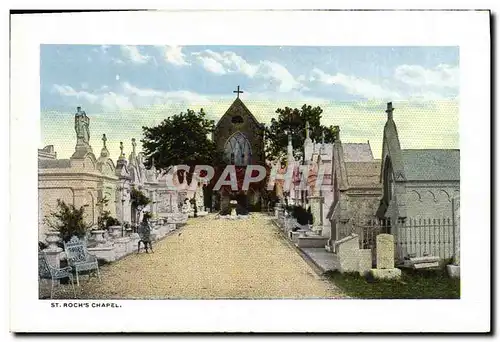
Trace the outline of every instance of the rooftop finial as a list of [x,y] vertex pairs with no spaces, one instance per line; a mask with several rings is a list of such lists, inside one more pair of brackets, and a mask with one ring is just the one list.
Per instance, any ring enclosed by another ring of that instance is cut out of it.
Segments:
[[324,129],[322,132],[321,141],[320,154],[324,154],[325,150],[325,134]]
[[118,158],[123,159],[125,158],[125,153],[124,155],[123,148],[124,150],[123,142],[120,142],[120,157]]
[[334,126],[333,134],[334,136],[334,141],[336,142],[340,141],[340,130],[339,126]]
[[392,120],[393,118],[393,112],[395,108],[393,108],[392,102],[388,102],[387,105],[386,113],[388,114],[388,120]]
[[135,154],[136,152],[136,144],[137,146],[136,142],[136,139],[134,138],[132,138],[132,153]]
[[102,135],[103,147],[101,151],[101,157],[109,157],[109,151],[107,150],[106,143],[107,139],[105,134]]

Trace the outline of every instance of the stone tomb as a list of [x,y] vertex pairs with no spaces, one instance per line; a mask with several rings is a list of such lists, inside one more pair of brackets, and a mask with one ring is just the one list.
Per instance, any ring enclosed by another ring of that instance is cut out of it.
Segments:
[[377,268],[371,270],[371,273],[375,279],[397,279],[401,277],[401,270],[394,267],[394,239],[393,235],[389,234],[379,234],[376,238],[376,258]]
[[341,273],[348,272],[357,272],[361,275],[365,275],[372,268],[372,258],[370,249],[359,249],[359,236],[356,234],[352,234],[342,239],[335,242],[335,248],[339,263],[339,270]]
[[420,269],[437,268],[439,267],[439,262],[440,258],[437,256],[425,256],[421,257],[412,257],[407,260],[404,261],[404,266],[416,269]]

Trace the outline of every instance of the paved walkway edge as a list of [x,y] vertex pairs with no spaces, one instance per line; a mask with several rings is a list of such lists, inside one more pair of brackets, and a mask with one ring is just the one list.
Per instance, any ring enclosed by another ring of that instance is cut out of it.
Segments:
[[283,232],[275,219],[274,218],[272,219],[273,225],[276,229],[277,228],[280,234],[289,245],[297,252],[310,267],[314,270],[317,275],[322,276],[323,276],[326,271],[329,271],[324,269],[316,262],[316,261],[307,254],[292,241],[288,239],[284,232]]

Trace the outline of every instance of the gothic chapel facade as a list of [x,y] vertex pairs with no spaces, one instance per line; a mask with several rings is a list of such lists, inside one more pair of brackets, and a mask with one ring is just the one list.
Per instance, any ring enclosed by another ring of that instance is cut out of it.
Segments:
[[[216,125],[212,138],[216,145],[217,151],[222,154],[224,163],[228,165],[235,165],[238,171],[244,171],[247,165],[258,164],[262,165],[265,163],[264,144],[264,126],[259,122],[242,101],[239,96],[242,92],[238,86],[236,91],[237,97]],[[249,189],[246,193],[234,192],[231,194],[220,192],[217,196],[220,210],[223,211],[227,209],[231,197],[241,196],[236,200],[240,203],[240,197],[245,197],[241,204],[251,210],[259,206],[261,197],[259,189]]]

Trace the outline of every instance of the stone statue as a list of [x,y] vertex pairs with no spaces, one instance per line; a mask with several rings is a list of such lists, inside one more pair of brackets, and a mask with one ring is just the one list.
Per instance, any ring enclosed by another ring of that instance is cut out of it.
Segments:
[[140,152],[137,157],[138,161],[139,173],[140,173],[141,181],[142,182],[146,181],[146,169],[144,163],[144,156],[142,152]]
[[184,213],[185,214],[189,212],[191,207],[189,201],[189,199],[185,198],[182,207],[182,213]]
[[198,209],[198,211],[204,211],[204,201],[203,186],[204,186],[203,182],[199,182],[198,187],[196,193],[196,205]]
[[89,125],[90,119],[86,115],[85,111],[81,111],[81,107],[77,107],[77,112],[75,115],[75,129],[77,137],[77,146],[89,146],[90,136],[89,129]]
[[278,168],[277,173],[282,175],[282,178],[280,179],[275,180],[276,191],[276,195],[279,199],[283,199],[284,195],[284,190],[285,180],[284,180],[287,170],[286,166],[285,165],[280,163]]

